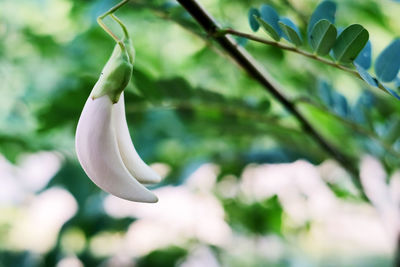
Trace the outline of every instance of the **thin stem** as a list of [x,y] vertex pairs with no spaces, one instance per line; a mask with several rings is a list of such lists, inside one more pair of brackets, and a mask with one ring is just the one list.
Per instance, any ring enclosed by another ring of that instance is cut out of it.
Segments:
[[103,14],[98,17],[99,18],[102,20],[103,19],[110,14],[114,13],[116,11],[121,7],[130,1],[131,0],[124,0],[122,1],[116,5],[111,8]]
[[[228,34],[246,38],[253,41],[265,44],[296,53],[315,60],[336,68],[344,71],[349,73],[354,76],[364,81],[358,72],[355,70],[326,59],[315,54],[310,53],[293,46],[291,46],[259,37],[254,35],[245,33],[231,29],[221,29],[214,34],[218,35],[223,35]],[[381,84],[378,84],[378,88],[385,92],[389,94],[384,88]]]
[[128,31],[126,27],[123,23],[116,15],[112,13],[112,14],[109,15],[121,26],[121,27],[123,31],[125,38],[129,39],[129,35]]
[[129,2],[131,0],[124,0],[119,3],[101,15],[97,18],[97,23],[102,27],[104,31],[110,35],[115,41],[115,42],[119,44],[124,51],[125,47],[125,46],[121,40],[107,27],[103,21],[103,19],[107,16],[111,14],[112,17],[119,23],[122,28],[124,32],[124,34],[127,34],[127,31],[125,25],[115,16],[112,14],[125,4]]
[[120,43],[121,43],[121,40],[106,26],[100,17],[97,18],[97,23],[102,27],[104,31],[112,37],[115,41],[115,42]]

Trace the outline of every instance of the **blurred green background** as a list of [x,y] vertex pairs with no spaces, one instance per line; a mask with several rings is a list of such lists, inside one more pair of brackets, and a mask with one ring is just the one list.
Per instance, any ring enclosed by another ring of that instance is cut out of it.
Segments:
[[[74,132],[83,106],[115,44],[96,23],[96,17],[118,2],[109,0],[0,0],[0,266],[345,266],[392,266],[399,224],[400,175],[398,171],[400,150],[400,105],[397,100],[338,70],[276,48],[237,39],[271,74],[281,85],[285,94],[289,95],[321,134],[339,150],[355,159],[352,164],[360,164],[366,192],[370,189],[375,207],[361,199],[348,174],[302,130],[297,121],[219,49],[176,2],[164,0],[134,0],[117,13],[128,27],[136,50],[135,74],[125,93],[127,118],[134,144],[141,157],[163,176],[162,184],[151,187],[161,200],[155,205],[126,202],[104,193],[89,180],[77,161],[74,149]],[[400,31],[400,4],[390,0],[338,1],[337,26],[342,27],[358,22],[368,29],[373,47],[373,59]],[[313,0],[296,1],[292,0],[255,1],[201,0],[201,4],[224,26],[250,33],[247,17],[248,9],[266,3],[273,5],[279,12],[297,22],[304,36],[307,20],[319,1]],[[120,30],[109,20],[105,20],[116,31]],[[257,35],[267,37],[260,30]],[[334,98],[333,105],[326,98]]]

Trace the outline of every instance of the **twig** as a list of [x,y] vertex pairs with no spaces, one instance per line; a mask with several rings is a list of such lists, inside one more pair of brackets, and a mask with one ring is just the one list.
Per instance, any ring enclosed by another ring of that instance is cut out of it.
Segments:
[[[296,47],[284,44],[259,37],[251,34],[245,33],[232,29],[221,29],[214,34],[218,35],[223,35],[228,34],[246,38],[253,41],[265,44],[279,48],[284,50],[293,52],[304,56],[323,63],[327,65],[331,66],[349,73],[354,76],[364,81],[363,79],[357,71],[337,63],[338,62],[331,61],[327,59],[300,49]],[[380,82],[377,87],[386,93],[389,94]]]

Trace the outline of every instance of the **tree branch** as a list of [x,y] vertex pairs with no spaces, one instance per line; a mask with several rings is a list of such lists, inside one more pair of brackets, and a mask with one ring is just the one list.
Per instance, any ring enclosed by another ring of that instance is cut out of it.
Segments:
[[268,92],[274,96],[278,102],[282,104],[288,112],[292,114],[299,122],[304,130],[310,137],[314,139],[317,144],[332,157],[342,165],[353,176],[353,181],[363,194],[362,188],[358,176],[358,171],[357,164],[354,164],[354,160],[343,154],[329,143],[312,125],[291,100],[282,93],[277,83],[274,82],[272,78],[252,57],[246,50],[236,44],[234,40],[228,36],[219,34],[216,34],[222,30],[212,17],[207,12],[196,0],[177,0],[202,27],[221,47],[227,54],[254,79],[260,83],[264,88]]

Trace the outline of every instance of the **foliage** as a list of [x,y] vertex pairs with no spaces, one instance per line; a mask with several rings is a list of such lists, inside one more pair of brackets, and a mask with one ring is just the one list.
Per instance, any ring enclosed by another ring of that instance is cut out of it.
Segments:
[[[368,31],[360,24],[353,24],[340,31],[338,37],[335,25],[336,2],[330,1],[322,1],[316,8],[311,16],[307,28],[307,33],[309,44],[314,52],[321,56],[326,56],[331,50],[331,55],[335,60],[336,64],[342,64],[346,65],[354,62],[356,69],[363,80],[373,87],[378,87],[399,99],[400,98],[395,89],[391,89],[385,83],[392,82],[398,75],[400,68],[399,58],[400,52],[399,40],[395,40],[386,48],[381,53],[376,60],[375,71],[377,78],[372,77],[367,71],[370,66],[371,54],[371,43],[368,41],[369,35]],[[287,18],[280,18],[274,8],[268,5],[262,5],[258,13],[256,8],[251,8],[249,12],[249,22],[253,31],[257,31],[260,25],[264,28],[271,38],[278,42],[284,33],[284,38],[297,47],[301,46],[301,34],[295,29],[299,28],[291,21],[289,27],[281,21],[288,20]],[[292,38],[288,37],[288,30],[291,31]]]

